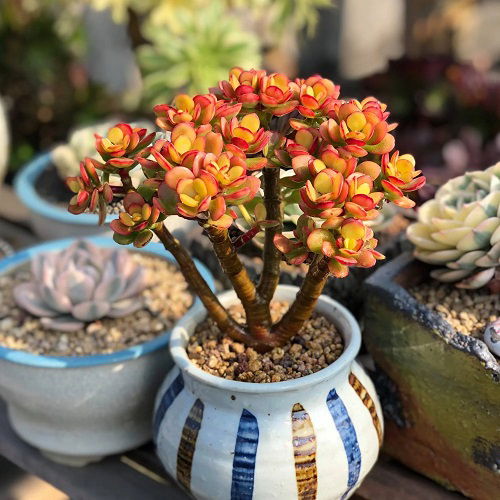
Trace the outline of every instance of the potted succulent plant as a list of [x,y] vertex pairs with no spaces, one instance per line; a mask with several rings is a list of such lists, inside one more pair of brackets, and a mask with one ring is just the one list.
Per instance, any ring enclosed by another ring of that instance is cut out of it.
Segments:
[[[122,249],[108,238],[94,237],[88,240],[60,240],[42,244],[19,252],[0,261],[0,393],[7,403],[9,419],[17,433],[52,459],[70,465],[81,465],[138,446],[151,438],[150,424],[155,395],[172,362],[166,347],[171,327],[189,308],[194,300],[172,257],[158,243],[149,247],[150,252],[133,252]],[[213,287],[211,276],[199,262],[198,270]]]
[[[366,283],[365,342],[380,370],[392,380],[399,398],[389,398],[384,406],[388,410],[401,406],[400,419],[388,420],[385,447],[388,452],[416,470],[474,498],[493,498],[500,485],[498,474],[498,415],[500,411],[499,381],[500,285],[500,162],[484,171],[473,171],[448,181],[439,189],[434,197],[419,208],[418,222],[408,227],[407,236],[415,245],[415,258],[405,255],[381,267]],[[383,391],[389,387],[385,382]]]
[[[321,294],[328,277],[344,278],[352,267],[371,267],[383,256],[375,250],[377,242],[365,221],[376,218],[385,199],[406,207],[414,205],[403,193],[418,189],[425,181],[414,167],[413,157],[392,152],[395,144],[385,105],[373,98],[346,101],[339,98],[339,87],[319,76],[291,81],[285,75],[233,68],[227,80],[205,95],[179,95],[171,105],[156,105],[157,125],[166,131],[169,137],[152,139],[137,150],[137,130],[123,123],[115,126],[96,144],[103,161],[86,159],[82,163],[82,177],[67,180],[75,194],[69,209],[82,212],[91,201],[105,211],[109,172],[114,172],[119,163],[125,209],[111,224],[116,242],[143,247],[155,234],[176,259],[186,279],[203,303],[177,324],[169,344],[175,364],[158,395],[154,426],[158,452],[167,470],[196,498],[269,498],[269,491],[281,497],[341,498],[351,494],[375,462],[383,433],[379,405],[371,381],[354,359],[361,343],[357,322],[343,306]],[[172,214],[199,222],[208,237],[233,290],[216,297],[194,266],[191,257],[163,225]],[[238,256],[238,249],[264,230],[263,270],[259,283],[253,283]],[[282,235],[282,200],[298,192],[301,214],[292,238]],[[294,264],[309,263],[309,269],[300,287],[278,286],[282,259]],[[134,189],[127,172],[139,162],[148,180]],[[233,240],[228,230],[239,215],[252,226]],[[293,176],[280,178],[281,169],[292,170]],[[250,203],[261,196],[261,203]]]
[[[88,208],[81,218],[74,218],[66,210],[67,204],[72,195],[65,184],[65,178],[79,175],[81,158],[88,156],[98,158],[95,148],[96,136],[100,137],[116,122],[112,120],[78,128],[69,135],[68,142],[56,146],[49,152],[42,153],[22,169],[16,177],[14,184],[18,197],[27,207],[30,213],[30,224],[36,235],[45,240],[66,237],[82,237],[98,233],[110,232],[109,223],[118,211],[123,199],[119,196],[114,196],[106,215],[106,224],[97,226],[98,215]],[[171,218],[168,228],[180,237],[192,230],[194,226],[179,218]],[[141,129],[141,134],[146,136],[146,129],[153,130],[153,125],[148,122],[135,122],[133,126]],[[133,184],[138,185],[144,177],[141,171],[135,170],[131,176]]]

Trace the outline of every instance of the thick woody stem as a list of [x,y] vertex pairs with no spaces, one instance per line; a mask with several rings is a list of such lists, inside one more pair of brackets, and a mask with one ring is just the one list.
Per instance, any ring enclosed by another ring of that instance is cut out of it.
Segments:
[[154,232],[167,250],[172,253],[179,265],[181,271],[186,280],[193,290],[198,296],[207,310],[209,315],[214,321],[222,332],[237,341],[247,343],[249,342],[249,337],[242,327],[231,318],[226,310],[221,304],[204,279],[196,267],[194,262],[189,253],[185,250],[163,224],[160,228],[155,230]]
[[209,237],[222,268],[224,272],[230,280],[237,295],[241,302],[246,314],[248,329],[251,336],[257,339],[265,337],[269,335],[271,325],[269,315],[267,304],[260,301],[254,284],[250,278],[246,269],[241,262],[231,240],[227,229],[217,228],[209,225],[204,227]]
[[125,194],[129,191],[133,189],[133,186],[132,181],[130,177],[130,173],[129,170],[125,169],[120,169],[119,172],[120,177],[123,187]]
[[264,197],[267,215],[266,219],[278,221],[280,223],[273,227],[266,228],[265,233],[265,240],[263,254],[263,269],[257,289],[258,294],[262,301],[269,305],[279,282],[280,272],[281,255],[274,243],[274,236],[282,231],[283,226],[282,222],[281,205],[280,172],[280,168],[267,167],[263,169],[264,189]]
[[298,292],[295,300],[282,318],[273,328],[271,336],[271,348],[275,345],[282,345],[299,332],[302,327],[311,316],[314,310],[317,301],[322,292],[329,275],[328,265],[326,259],[320,259],[312,263]]

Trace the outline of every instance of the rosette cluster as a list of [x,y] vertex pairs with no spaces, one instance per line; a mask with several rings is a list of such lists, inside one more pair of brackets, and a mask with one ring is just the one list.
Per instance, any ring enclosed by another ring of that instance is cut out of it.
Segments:
[[461,288],[475,289],[488,285],[496,293],[500,293],[500,162],[483,171],[473,171],[450,180],[437,191],[434,199],[428,201],[419,208],[418,222],[409,226],[407,231],[408,237],[416,246],[415,255],[418,260],[441,267],[430,272],[431,276],[439,281],[452,283]]
[[[276,221],[266,220],[265,203],[261,182],[263,168],[290,171],[281,176],[281,198],[283,203],[298,203],[302,213],[293,238],[276,235],[275,244],[289,262],[297,264],[317,258],[327,259],[331,274],[340,277],[347,275],[350,266],[370,267],[383,256],[376,251],[377,240],[365,222],[377,217],[385,200],[406,207],[415,205],[407,194],[420,188],[425,182],[412,156],[395,151],[394,123],[390,123],[386,105],[371,96],[361,101],[340,99],[340,86],[318,75],[305,79],[291,80],[282,74],[233,68],[228,77],[206,94],[191,96],[180,94],[172,103],[155,106],[156,122],[163,132],[155,135],[120,124],[111,129],[107,138],[97,138],[97,148],[105,163],[92,164],[102,173],[101,180],[105,181],[107,172],[119,173],[123,181],[124,211],[112,225],[116,241],[144,245],[166,217],[176,215],[222,229],[228,229],[238,216],[253,224],[250,235],[254,235],[262,228],[273,226]],[[128,170],[139,164],[147,179],[135,188],[128,180]],[[114,195],[121,187],[113,187]]]

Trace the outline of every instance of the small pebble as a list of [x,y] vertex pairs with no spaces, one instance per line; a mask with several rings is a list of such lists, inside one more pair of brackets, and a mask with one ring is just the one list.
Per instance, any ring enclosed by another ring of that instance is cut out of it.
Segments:
[[39,319],[17,307],[12,296],[12,289],[16,284],[32,279],[27,265],[20,266],[8,274],[0,276],[0,295],[2,299],[1,307],[7,311],[5,316],[0,315],[0,345],[10,348],[23,350],[36,354],[60,356],[68,356],[100,354],[107,354],[151,340],[172,326],[187,310],[192,304],[193,298],[181,273],[175,266],[159,258],[134,252],[134,259],[146,269],[149,287],[141,293],[145,308],[123,318],[103,318],[88,324],[80,330],[68,333],[45,329]]
[[433,282],[425,282],[409,290],[418,301],[424,304],[430,309],[437,312],[459,333],[482,339],[486,326],[497,319],[500,314],[500,294],[490,294],[486,289],[470,290],[460,289],[448,284],[437,284]]
[[[277,347],[261,355],[252,348],[247,348],[242,344],[222,336],[216,325],[209,318],[199,325],[190,339],[187,349],[188,355],[192,362],[208,373],[231,380],[260,383],[278,382],[297,378],[317,372],[335,361],[343,351],[343,340],[336,328],[322,316],[314,314],[298,335],[282,347]],[[271,303],[271,315],[275,322],[288,310],[288,303],[282,302]],[[244,316],[241,305],[230,307],[230,312],[237,321],[244,324]]]

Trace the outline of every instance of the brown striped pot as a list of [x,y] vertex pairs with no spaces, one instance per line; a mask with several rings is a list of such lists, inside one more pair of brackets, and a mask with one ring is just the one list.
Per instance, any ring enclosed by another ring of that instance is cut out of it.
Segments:
[[[360,346],[360,332],[358,324],[348,310],[332,299],[321,296],[316,310],[335,324],[344,338],[345,349],[337,361],[317,373],[293,380],[266,384],[249,383],[227,380],[206,373],[189,361],[185,349],[189,336],[207,313],[202,307],[195,308],[174,328],[169,347],[175,364],[164,382],[157,397],[154,424],[154,434],[158,454],[168,472],[195,498],[219,500],[282,499],[346,499],[354,492],[376,461],[383,435],[383,424],[380,406],[372,383],[355,359]],[[279,285],[275,300],[291,301],[296,297],[298,287]],[[238,300],[231,290],[218,296],[224,306],[230,306]]]

